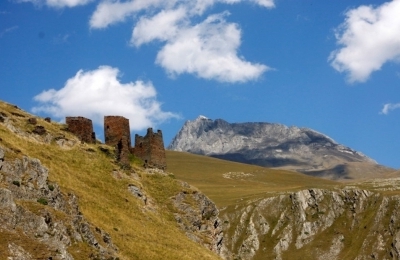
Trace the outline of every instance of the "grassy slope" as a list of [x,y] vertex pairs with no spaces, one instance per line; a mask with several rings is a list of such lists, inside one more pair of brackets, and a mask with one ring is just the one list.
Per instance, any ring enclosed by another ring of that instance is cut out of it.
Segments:
[[[265,197],[267,193],[276,193],[311,188],[332,188],[341,185],[340,183],[323,179],[312,177],[299,173],[282,170],[275,170],[252,165],[237,163],[204,156],[172,151],[167,151],[168,170],[173,173],[177,178],[185,181],[198,188],[208,196],[220,207],[231,205],[249,199],[261,197]],[[223,175],[230,172],[240,176],[240,173],[246,173],[251,175],[227,179]]]
[[[384,180],[363,182],[363,181],[340,183],[312,177],[298,173],[281,170],[274,170],[251,165],[230,162],[208,157],[172,151],[167,151],[168,167],[170,171],[174,172],[175,176],[197,187],[214,201],[220,207],[226,207],[222,213],[226,215],[248,208],[260,198],[271,196],[279,193],[311,188],[333,189],[340,188],[360,188],[375,191],[385,195],[396,195],[400,193],[399,187],[400,181],[388,180],[388,184]],[[293,259],[294,253],[297,259],[316,259],[317,253],[327,251],[332,247],[332,241],[338,233],[343,234],[345,238],[342,242],[344,247],[338,259],[355,259],[361,252],[361,246],[366,241],[369,230],[364,227],[372,227],[379,204],[373,202],[373,197],[367,202],[370,203],[366,210],[358,212],[359,223],[356,229],[351,228],[353,216],[344,214],[328,228],[317,235],[313,242],[297,250],[293,243],[289,249],[283,253],[283,259]],[[253,259],[274,259],[273,251],[274,243],[282,233],[278,231],[273,237],[270,232],[259,237],[263,247],[269,248],[269,251],[259,251]],[[228,179],[222,176],[228,172],[241,172],[253,174],[251,176]],[[244,231],[238,238],[235,248],[236,251],[248,234]],[[271,226],[275,226],[279,219],[267,218]],[[225,231],[232,237],[237,230],[234,228]],[[390,219],[383,219],[383,223],[389,223]],[[231,222],[232,227],[236,227],[238,223]],[[372,243],[374,239],[369,238],[368,243]],[[285,208],[291,205],[280,205]],[[391,248],[390,243],[385,248]],[[390,218],[390,214],[384,216]],[[389,209],[388,213],[394,211]]]
[[[99,151],[99,145],[76,144],[72,149],[64,150],[54,143],[44,144],[31,139],[18,137],[0,123],[0,145],[14,150],[15,152],[6,154],[6,159],[10,160],[25,155],[39,159],[50,171],[50,180],[58,183],[64,192],[73,191],[79,198],[79,203],[84,216],[92,223],[110,234],[114,243],[120,250],[120,259],[219,259],[214,254],[191,241],[178,229],[172,215],[173,211],[169,197],[183,189],[171,176],[153,175],[147,174],[137,167],[136,173],[142,177],[139,181],[131,178],[130,173],[121,171],[121,179],[112,178],[112,170],[120,170],[111,157]],[[256,166],[237,163],[185,153],[167,151],[168,171],[173,173],[177,179],[181,179],[198,188],[214,201],[219,207],[245,205],[246,201],[279,193],[310,188],[335,188],[344,185],[339,183],[283,170],[273,170]],[[135,198],[126,190],[129,183],[141,186],[155,201],[156,211],[147,210],[143,207],[143,203]],[[10,116],[12,111],[22,114],[26,117],[13,116],[18,127],[28,131],[34,128],[25,122],[31,115],[0,102],[0,111]],[[61,129],[65,126],[55,123],[48,123],[39,118],[39,123],[55,136],[64,135],[69,139],[75,138]],[[83,253],[84,245],[77,245],[74,251],[77,259],[87,259]],[[230,173],[231,179],[223,178],[225,173]],[[305,251],[313,252],[311,248],[304,247]],[[360,186],[370,187],[369,183]],[[246,176],[239,173],[252,174]],[[386,191],[392,193],[397,191]]]
[[[0,145],[15,151],[6,153],[6,160],[13,160],[24,155],[39,159],[49,170],[49,179],[59,184],[63,192],[73,192],[78,196],[80,208],[86,218],[94,225],[104,230],[110,234],[114,243],[119,249],[119,259],[219,259],[216,255],[199,245],[189,240],[183,232],[179,230],[173,216],[173,209],[169,198],[183,189],[173,177],[165,175],[152,175],[144,173],[140,168],[136,168],[136,173],[142,178],[138,181],[130,177],[130,172],[122,172],[112,159],[98,149],[98,145],[77,144],[70,149],[61,149],[54,141],[49,144],[38,142],[33,139],[15,135],[5,125],[0,123]],[[7,104],[0,102],[0,110],[15,121],[13,123],[26,132],[34,127],[25,123],[30,115]],[[153,199],[155,210],[146,210],[142,201],[138,200],[128,192],[127,186],[131,183],[141,186]],[[54,136],[64,135],[69,139],[76,138],[61,130],[64,126],[57,123],[48,123],[39,118],[38,124],[43,126]],[[88,259],[83,250],[72,250],[77,259]],[[113,170],[119,170],[123,178],[117,179],[112,176]],[[74,245],[79,248],[84,249],[85,245]],[[11,115],[12,112],[20,114],[21,116]]]

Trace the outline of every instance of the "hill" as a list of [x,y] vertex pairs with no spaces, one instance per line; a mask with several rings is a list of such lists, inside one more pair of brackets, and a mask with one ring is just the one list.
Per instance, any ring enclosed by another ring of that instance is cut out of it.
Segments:
[[[65,125],[54,122],[50,122],[21,110],[13,105],[0,102],[0,218],[2,224],[0,228],[0,259],[60,259],[219,259],[216,253],[211,252],[214,240],[210,238],[209,225],[214,233],[218,231],[213,226],[217,212],[211,205],[200,206],[209,200],[201,196],[197,189],[183,184],[168,173],[146,170],[133,162],[130,170],[123,169],[116,163],[113,148],[100,144],[85,144],[65,130]],[[190,211],[192,220],[203,226],[202,231],[182,228],[190,224],[182,207]],[[203,218],[199,209],[208,214],[208,219]],[[181,224],[176,221],[179,217]]]
[[[167,171],[142,168],[143,162],[131,156],[128,166],[121,166],[116,160],[114,148],[100,143],[94,144],[82,143],[65,129],[65,125],[49,121],[30,114],[10,104],[0,102],[0,226],[0,259],[132,259],[294,259],[360,259],[400,259],[400,178],[388,178],[398,175],[394,171],[385,175],[386,179],[355,180],[346,182],[337,182],[281,169],[273,169],[182,152],[166,151]],[[371,171],[369,167],[361,171]]]
[[231,162],[204,156],[168,150],[167,155],[170,171],[174,172],[176,177],[196,186],[213,200],[220,209],[220,217],[224,233],[223,246],[220,254],[225,259],[293,259],[294,254],[299,259],[399,259],[400,246],[397,242],[400,235],[400,188],[400,178],[376,179],[345,183],[327,180],[293,172]]
[[372,159],[359,152],[338,143],[329,137],[312,129],[295,127],[288,127],[280,124],[262,123],[229,123],[221,119],[212,120],[200,115],[196,120],[187,121],[169,145],[167,149],[178,151],[184,151],[192,153],[206,155],[222,159],[269,167],[293,170],[314,176],[337,180],[362,179],[381,177],[394,170],[378,164]]

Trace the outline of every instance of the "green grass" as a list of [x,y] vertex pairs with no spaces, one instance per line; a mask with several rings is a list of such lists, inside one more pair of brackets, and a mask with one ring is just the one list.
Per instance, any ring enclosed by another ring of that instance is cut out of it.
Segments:
[[[204,156],[181,152],[166,151],[168,171],[173,172],[176,178],[187,182],[196,187],[204,193],[220,207],[236,204],[246,200],[255,199],[282,192],[286,192],[310,188],[326,188],[330,189],[341,185],[340,183],[293,172],[282,170],[277,170],[251,165],[222,160]],[[240,172],[252,174],[251,175],[232,179],[224,178],[223,175],[230,172]]]

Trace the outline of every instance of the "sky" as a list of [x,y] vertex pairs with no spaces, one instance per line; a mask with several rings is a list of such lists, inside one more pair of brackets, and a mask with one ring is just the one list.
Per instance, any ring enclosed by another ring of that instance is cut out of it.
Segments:
[[25,110],[43,117],[50,116],[53,120],[63,122],[66,116],[83,116],[93,120],[97,137],[103,139],[103,115],[119,115],[129,118],[132,134],[144,135],[148,127],[162,130],[166,147],[187,120],[194,120],[200,115],[213,119],[223,119],[229,122],[267,122],[314,129],[372,158],[381,164],[398,169],[400,165],[400,0],[385,1],[371,0],[123,0],[1,0],[0,5],[0,99],[16,105]]

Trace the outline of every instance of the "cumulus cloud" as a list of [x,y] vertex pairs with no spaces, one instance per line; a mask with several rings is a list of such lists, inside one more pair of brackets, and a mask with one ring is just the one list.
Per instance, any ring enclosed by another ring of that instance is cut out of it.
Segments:
[[38,6],[45,5],[56,8],[73,7],[84,5],[85,5],[93,1],[94,0],[14,0],[19,3],[28,2],[32,3],[35,5],[40,5]]
[[[181,27],[180,30],[166,30],[171,32],[172,37],[167,37],[167,42],[157,55],[156,63],[165,68],[169,74],[173,76],[185,73],[191,73],[206,79],[215,79],[222,82],[243,82],[256,79],[269,68],[261,64],[253,64],[244,60],[237,55],[237,50],[240,44],[241,31],[236,24],[226,22],[222,14],[209,16],[205,21],[194,26],[189,26]],[[137,38],[133,37],[133,43]],[[141,42],[141,37],[137,40]],[[166,37],[165,33],[162,37]]]
[[259,5],[269,8],[271,8],[275,7],[274,1],[272,0],[251,0],[254,2]]
[[169,1],[162,0],[133,0],[131,1],[122,2],[118,1],[103,1],[97,6],[95,11],[92,15],[89,22],[91,28],[99,29],[101,28],[105,28],[112,24],[119,22],[124,21],[127,17],[132,15],[143,10],[150,9],[160,5],[163,5]]
[[384,105],[380,113],[383,114],[387,115],[390,111],[397,109],[399,109],[400,107],[400,103],[394,103],[396,104],[388,103]]
[[[138,13],[144,10],[144,16],[152,16],[156,11],[165,10],[171,10],[178,9],[183,7],[191,16],[196,15],[201,15],[209,8],[218,3],[233,4],[245,1],[247,0],[130,0],[122,2],[120,0],[112,1],[107,1],[107,0],[100,3],[97,7],[90,20],[90,26],[93,28],[104,28],[115,23],[123,21],[128,17]],[[270,8],[275,7],[274,0],[250,0],[254,3],[263,7]],[[34,1],[36,0],[29,0]]]
[[344,23],[339,26],[336,33],[337,43],[342,47],[332,52],[329,58],[332,66],[338,71],[347,73],[349,82],[363,82],[367,80],[372,72],[379,70],[385,62],[394,61],[399,61],[400,55],[400,0],[394,0],[375,7],[373,6],[363,6],[347,11],[345,15],[346,17]]
[[[257,79],[270,68],[265,65],[247,61],[237,53],[241,43],[241,31],[238,24],[226,22],[227,12],[211,15],[203,19],[202,17],[206,10],[217,3],[234,4],[245,0],[193,0],[189,1],[179,0],[133,0],[125,2],[103,2],[98,5],[90,20],[90,28],[105,28],[112,24],[123,21],[128,17],[136,15],[137,19],[132,33],[131,44],[137,47],[155,41],[164,43],[157,55],[156,63],[165,69],[169,75],[176,76],[185,73],[193,74],[201,78],[217,80],[223,82],[243,82]],[[250,0],[255,4],[268,8],[274,8],[274,0]],[[193,20],[200,21],[194,24]]]
[[32,109],[34,113],[44,112],[62,120],[65,116],[83,116],[92,119],[95,124],[102,126],[104,115],[118,115],[123,116],[129,119],[131,130],[141,130],[158,124],[169,119],[178,117],[175,113],[162,111],[160,102],[156,100],[156,91],[153,85],[149,82],[138,81],[127,83],[121,83],[118,77],[120,73],[117,68],[106,66],[100,66],[98,69],[90,71],[79,70],[74,77],[68,79],[64,87],[59,90],[52,89],[44,91],[33,98],[41,104]]

